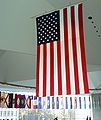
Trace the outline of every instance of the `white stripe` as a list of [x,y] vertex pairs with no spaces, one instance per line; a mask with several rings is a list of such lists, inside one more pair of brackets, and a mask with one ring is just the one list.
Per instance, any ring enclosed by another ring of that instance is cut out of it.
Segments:
[[65,57],[64,44],[64,26],[63,17],[64,19],[63,14],[63,10],[64,9],[60,10],[60,33],[61,47],[61,57],[62,55],[61,60],[61,64],[62,78],[62,95],[66,95],[66,78],[65,65]]
[[78,68],[79,81],[80,87],[79,85],[80,90],[80,94],[84,93],[84,89],[83,78],[82,70],[82,66],[81,62],[82,64],[81,60],[81,56],[80,45],[80,41],[79,30],[79,26],[78,21],[79,23],[78,18],[78,5],[76,5],[75,8],[75,21],[76,35],[76,40],[77,54]]
[[57,64],[57,41],[55,41],[54,44],[54,96],[58,95],[58,76],[57,73],[58,75]]
[[47,65],[46,78],[47,76],[46,81],[46,96],[50,96],[50,43],[47,43]]
[[39,96],[43,96],[43,45],[40,45],[40,61],[39,74]]
[[68,36],[69,48],[69,54],[70,68],[70,75],[71,89],[71,94],[75,94],[75,84],[74,73],[74,69],[73,56],[73,52],[72,43],[72,39],[71,26],[71,15],[70,8],[72,7],[67,7],[67,14],[68,28],[68,34],[69,32]]

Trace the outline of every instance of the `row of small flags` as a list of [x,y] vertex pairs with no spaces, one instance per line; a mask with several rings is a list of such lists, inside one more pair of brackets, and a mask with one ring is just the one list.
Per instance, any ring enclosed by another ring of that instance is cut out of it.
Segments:
[[29,108],[29,109],[33,108],[33,95],[25,95],[10,93],[0,92],[0,108]]
[[34,102],[36,103],[38,109],[91,109],[91,97],[89,96],[70,96],[60,97],[62,96],[58,97],[53,97],[47,96],[49,97],[42,97],[34,98]]
[[38,97],[31,95],[24,95],[18,94],[8,93],[0,92],[0,107],[3,108],[22,108],[37,109],[91,109],[91,97],[90,95],[82,96],[78,95],[74,96],[52,96],[42,97]]

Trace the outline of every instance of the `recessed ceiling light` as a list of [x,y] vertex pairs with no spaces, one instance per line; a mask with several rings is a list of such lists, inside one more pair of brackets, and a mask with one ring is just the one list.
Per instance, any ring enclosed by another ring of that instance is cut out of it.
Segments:
[[96,26],[93,27],[96,28]]
[[87,18],[91,20],[92,18],[92,16],[87,16],[89,17]]

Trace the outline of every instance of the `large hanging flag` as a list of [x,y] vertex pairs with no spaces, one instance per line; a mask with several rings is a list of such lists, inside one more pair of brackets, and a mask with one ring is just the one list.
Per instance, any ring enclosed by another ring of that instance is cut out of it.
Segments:
[[36,95],[41,97],[46,96],[55,96],[59,95],[76,94],[82,94],[89,93],[88,83],[86,67],[86,60],[85,55],[84,40],[83,21],[83,17],[82,4],[76,4],[78,5],[68,7],[60,10],[55,11],[50,13],[36,18],[37,26],[37,56],[36,77]]

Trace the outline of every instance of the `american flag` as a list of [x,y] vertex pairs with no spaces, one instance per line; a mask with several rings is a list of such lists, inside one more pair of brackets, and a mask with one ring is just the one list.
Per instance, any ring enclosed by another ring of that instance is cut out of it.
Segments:
[[83,15],[82,4],[76,4],[78,5],[70,6],[69,7],[59,10],[50,13],[36,18],[37,30],[37,55],[36,76],[36,96],[42,96],[40,97],[49,96],[65,95],[72,94],[82,94],[89,93],[88,82],[86,67],[86,61],[85,54],[84,41],[83,20]]

